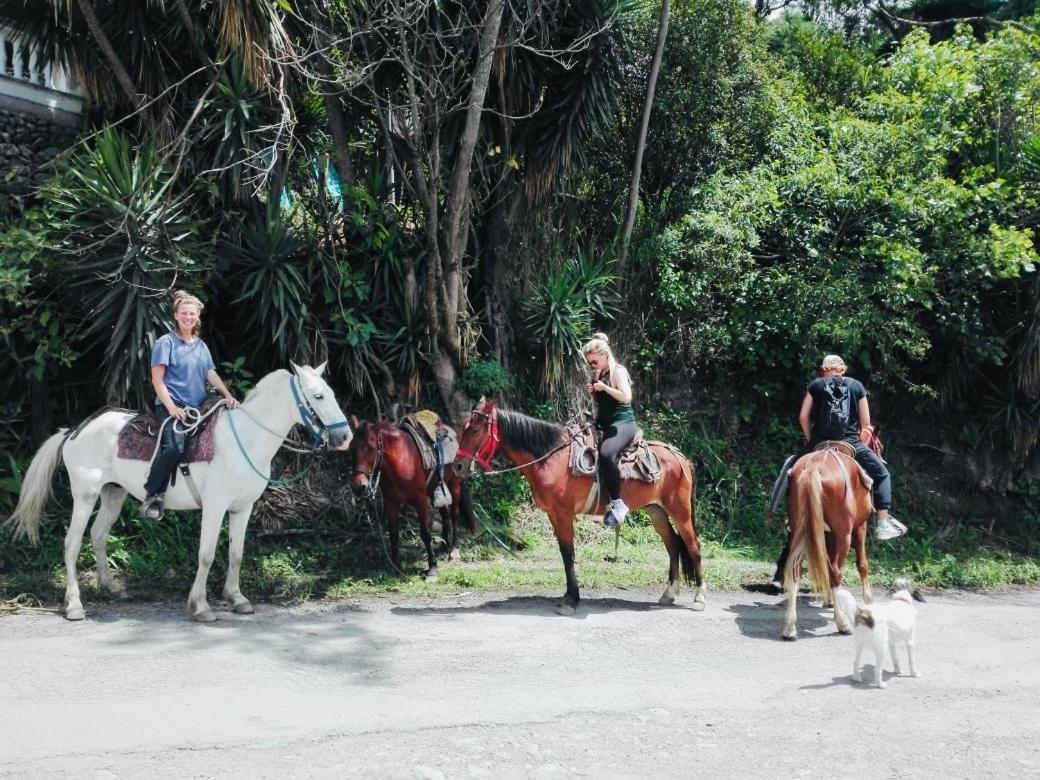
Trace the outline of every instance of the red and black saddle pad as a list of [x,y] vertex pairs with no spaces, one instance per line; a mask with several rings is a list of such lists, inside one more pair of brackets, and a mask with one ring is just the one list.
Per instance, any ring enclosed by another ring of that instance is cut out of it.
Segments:
[[[146,410],[139,413],[128,421],[119,434],[118,441],[117,457],[124,459],[150,461],[156,446],[159,424],[151,410]],[[210,462],[215,454],[215,422],[219,416],[219,412],[211,416],[188,438],[182,463]],[[219,399],[212,397],[206,400],[200,411],[205,414]]]

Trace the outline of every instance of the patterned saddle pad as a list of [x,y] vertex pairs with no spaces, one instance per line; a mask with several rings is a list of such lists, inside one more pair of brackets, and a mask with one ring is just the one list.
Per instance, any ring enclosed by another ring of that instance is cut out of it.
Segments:
[[[140,412],[126,423],[118,437],[117,456],[121,459],[150,461],[156,446],[159,424],[152,412],[148,410]],[[208,418],[201,427],[188,437],[181,463],[211,462],[215,454],[215,422],[221,414],[217,413]],[[200,411],[204,413],[220,400],[214,397],[207,399]]]
[[[672,450],[672,446],[661,442],[643,440],[641,429],[630,446],[622,451],[619,461],[619,469],[622,480],[636,480],[651,484],[656,483],[660,478],[663,470],[658,457],[649,445],[662,446]],[[598,445],[595,436],[591,430],[584,431],[572,426],[571,461],[572,474],[588,476],[597,473]]]

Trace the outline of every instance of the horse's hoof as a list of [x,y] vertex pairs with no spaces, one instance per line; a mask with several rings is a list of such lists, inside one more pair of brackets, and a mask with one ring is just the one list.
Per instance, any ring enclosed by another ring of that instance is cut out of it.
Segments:
[[839,634],[844,635],[850,635],[853,633],[852,629],[848,627],[842,628],[839,627],[837,630]]
[[665,594],[660,597],[658,601],[659,605],[668,606],[674,605],[675,601],[675,597],[669,594]]
[[216,615],[210,610],[208,609],[192,615],[192,619],[197,622],[204,623],[211,623],[217,621]]
[[706,608],[706,603],[702,601],[695,601],[692,606],[692,611],[704,611]]
[[437,582],[439,578],[439,573],[437,569],[430,569],[425,576],[425,581],[430,582]]
[[448,560],[452,562],[459,562],[461,559],[461,555],[459,549],[453,549],[448,556]]
[[255,611],[253,605],[248,601],[244,602],[233,606],[233,612],[237,614],[254,614]]
[[130,599],[129,593],[124,589],[123,590],[119,590],[112,593],[114,598],[120,601],[126,601]]
[[783,636],[783,640],[792,642],[797,640],[797,635],[790,635],[784,634]]
[[77,621],[85,619],[85,610],[81,607],[74,607],[66,609],[65,616],[67,620],[73,621]]
[[575,614],[576,610],[574,606],[566,603],[560,603],[557,608],[557,613],[562,616],[572,616]]

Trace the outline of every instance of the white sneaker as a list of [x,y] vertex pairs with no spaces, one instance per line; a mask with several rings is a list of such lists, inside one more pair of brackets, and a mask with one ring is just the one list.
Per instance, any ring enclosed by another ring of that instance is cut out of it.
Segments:
[[604,519],[604,525],[609,526],[616,526],[621,524],[629,512],[628,508],[620,498],[611,501],[608,505],[608,511]]
[[875,532],[875,539],[882,541],[889,540],[897,538],[905,534],[907,530],[906,526],[893,517],[890,516],[884,519],[878,519]]

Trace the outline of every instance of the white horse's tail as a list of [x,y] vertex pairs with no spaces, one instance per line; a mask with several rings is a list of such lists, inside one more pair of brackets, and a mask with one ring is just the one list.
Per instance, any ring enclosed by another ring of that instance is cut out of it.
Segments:
[[27,537],[34,546],[39,543],[39,529],[43,512],[51,494],[53,476],[61,458],[61,454],[67,433],[67,429],[61,429],[57,433],[48,438],[33,458],[23,480],[18,503],[14,512],[3,525],[11,530],[15,539]]

